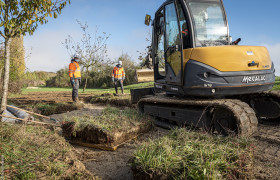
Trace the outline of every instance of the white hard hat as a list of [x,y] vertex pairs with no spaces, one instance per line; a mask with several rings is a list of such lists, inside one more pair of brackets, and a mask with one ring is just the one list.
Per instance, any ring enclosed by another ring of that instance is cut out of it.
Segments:
[[118,64],[121,65],[122,65],[122,61],[118,61]]

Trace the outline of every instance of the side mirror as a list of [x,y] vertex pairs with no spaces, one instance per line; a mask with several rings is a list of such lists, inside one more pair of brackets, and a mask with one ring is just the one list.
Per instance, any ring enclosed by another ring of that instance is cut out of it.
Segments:
[[145,25],[149,26],[151,21],[151,16],[147,14],[145,18]]

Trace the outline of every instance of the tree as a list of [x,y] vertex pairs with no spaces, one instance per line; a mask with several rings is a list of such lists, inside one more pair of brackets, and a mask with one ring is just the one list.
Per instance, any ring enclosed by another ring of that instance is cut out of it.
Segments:
[[83,24],[79,21],[77,19],[77,21],[81,28],[83,33],[82,37],[80,41],[76,41],[69,35],[67,39],[65,40],[64,45],[71,56],[77,55],[80,59],[80,64],[85,72],[85,77],[86,81],[84,85],[83,91],[85,91],[88,82],[88,78],[90,70],[94,71],[94,72],[98,71],[107,58],[107,39],[108,41],[110,35],[107,35],[105,31],[100,35],[97,27],[93,35],[93,40],[91,35],[87,32],[88,27],[87,23]]
[[22,35],[26,35],[27,33],[31,35],[35,32],[39,24],[44,24],[48,22],[47,18],[52,17],[57,18],[60,13],[61,15],[61,11],[67,4],[67,2],[70,3],[70,0],[38,0],[34,1],[28,0],[0,0],[0,35],[4,38],[5,42],[5,51],[4,55],[5,63],[5,68],[4,83],[2,100],[1,107],[1,111],[5,110],[7,104],[8,86],[9,79],[10,59],[10,49],[11,39],[15,37],[19,37]]
[[[23,36],[18,37],[12,38],[10,48],[11,55],[10,59],[9,82],[9,92],[17,93],[20,92],[23,85],[23,82],[22,82],[25,70],[25,51],[23,43]],[[2,81],[3,73],[2,75],[4,64],[4,49],[5,49],[3,45],[0,45],[0,85],[1,83],[0,90],[0,94],[2,95],[3,82]]]
[[142,68],[145,67],[151,69],[152,69],[152,59],[151,55],[152,51],[152,34],[150,30],[148,32],[147,30],[146,38],[146,42],[147,42],[151,45],[146,47],[147,48],[143,51],[137,51],[139,54],[138,60],[140,61],[140,65]]
[[10,67],[10,81],[14,81],[21,80],[24,74],[26,68],[25,67],[25,51],[24,47],[23,36],[18,37],[12,38],[10,46],[10,50],[11,54],[10,59],[11,62]]
[[24,47],[23,36],[18,37],[12,38],[10,46],[10,54],[11,52],[10,60],[9,87],[8,93],[9,92],[16,93],[20,93],[23,86],[23,79],[26,68],[25,63],[25,51]]

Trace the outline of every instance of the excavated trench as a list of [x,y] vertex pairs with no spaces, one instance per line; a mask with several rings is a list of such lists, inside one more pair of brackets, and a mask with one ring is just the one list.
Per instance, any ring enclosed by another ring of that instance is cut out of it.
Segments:
[[123,143],[134,138],[151,130],[152,126],[147,122],[148,123],[143,123],[132,128],[122,131],[118,131],[118,130],[110,132],[102,129],[93,125],[88,125],[81,130],[75,132],[74,127],[75,127],[75,123],[71,122],[66,123],[62,124],[63,136],[71,140],[69,141],[75,144],[76,143],[89,143],[89,146],[93,144],[94,145],[104,145],[100,147],[108,147],[108,149],[112,149],[113,150]]

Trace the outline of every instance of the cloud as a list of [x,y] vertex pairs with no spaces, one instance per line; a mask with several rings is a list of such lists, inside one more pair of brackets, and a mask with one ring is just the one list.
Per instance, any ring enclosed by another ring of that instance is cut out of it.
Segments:
[[273,45],[263,44],[263,46],[267,47],[268,50],[270,54],[271,58],[274,63],[276,71],[276,75],[279,76],[280,76],[280,43],[278,43]]

